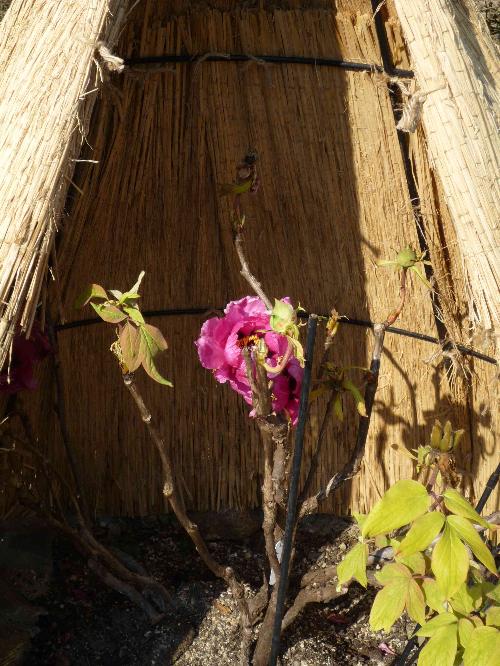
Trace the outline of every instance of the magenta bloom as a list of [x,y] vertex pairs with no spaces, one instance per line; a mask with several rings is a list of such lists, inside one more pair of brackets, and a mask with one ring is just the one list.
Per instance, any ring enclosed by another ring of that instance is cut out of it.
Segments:
[[35,324],[32,329],[31,335],[29,340],[20,333],[14,337],[11,362],[8,368],[8,361],[0,374],[0,393],[5,393],[9,394],[16,393],[22,390],[33,390],[38,386],[34,377],[34,371],[35,365],[49,354],[51,350],[47,336],[41,331],[39,326]]
[[[215,317],[208,320],[203,324],[199,339],[195,342],[202,366],[212,371],[217,381],[221,383],[229,382],[231,388],[243,396],[247,404],[252,404],[252,395],[246,374],[245,363],[242,351],[245,346],[251,350],[258,338],[263,338],[268,349],[267,364],[275,367],[288,349],[288,343],[285,336],[270,330],[270,316],[260,298],[256,297],[245,297],[237,301],[230,302],[226,307],[222,318]],[[282,372],[277,375],[267,374],[272,383],[272,405],[275,412],[285,412],[295,425],[298,418],[299,399],[303,370],[296,358],[292,357]]]

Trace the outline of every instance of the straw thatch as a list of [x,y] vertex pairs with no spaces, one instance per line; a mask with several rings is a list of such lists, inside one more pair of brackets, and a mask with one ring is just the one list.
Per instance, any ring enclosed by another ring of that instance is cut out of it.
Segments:
[[[59,279],[50,298],[69,320],[82,318],[71,304],[89,280],[120,289],[132,284],[141,268],[146,269],[144,308],[151,309],[221,305],[248,292],[233,251],[227,202],[217,197],[217,184],[232,179],[235,164],[250,144],[259,150],[260,192],[246,203],[248,226],[245,248],[252,267],[270,295],[288,295],[312,311],[326,312],[334,305],[340,313],[363,319],[381,320],[393,307],[397,296],[397,276],[375,269],[375,259],[388,257],[407,243],[418,246],[415,214],[408,190],[386,79],[378,74],[301,66],[200,62],[119,73],[107,82],[96,106],[81,159],[98,161],[79,163],[66,205],[68,214],[58,250]],[[331,2],[276,2],[271,10],[254,7],[260,3],[196,2],[157,3],[145,0],[135,9],[114,51],[121,56],[179,53],[228,53],[313,55],[381,63],[369,1],[343,3],[337,11]],[[171,344],[160,369],[176,384],[173,392],[140,379],[150,405],[159,415],[190,506],[202,509],[254,506],[259,498],[261,451],[259,436],[241,400],[199,366],[193,342],[205,317],[153,318]],[[485,392],[494,370],[478,369],[482,384],[450,386],[439,360],[426,364],[435,346],[389,335],[366,460],[360,475],[324,508],[343,512],[370,507],[386,486],[412,470],[408,458],[391,447],[412,448],[425,441],[434,417],[451,420],[470,434],[461,461],[477,494],[494,463],[494,444],[498,427],[491,397]],[[164,510],[159,465],[146,434],[124,392],[109,347],[114,333],[103,325],[61,331],[59,341],[70,432],[92,509],[97,512],[143,514]],[[425,225],[442,300],[442,318],[455,341],[466,341],[461,322],[466,299],[456,239],[438,178],[430,170],[422,135],[414,151]],[[331,424],[316,483],[322,481],[346,459],[357,429],[354,409],[343,424]],[[29,406],[42,444],[64,466],[57,422],[51,410],[50,378],[45,377],[43,397],[32,395]],[[372,335],[361,328],[342,327],[337,339],[335,357],[341,364],[367,365]],[[432,301],[422,286],[415,284],[400,326],[436,335]],[[309,458],[320,412],[314,408],[305,459]]]
[[500,183],[499,179],[500,159],[499,108],[500,110],[498,51],[472,2],[444,0],[394,0],[415,71],[418,89],[423,92],[435,89],[427,98],[423,108],[422,118],[426,133],[431,163],[439,175],[460,245],[470,290],[470,320],[475,325],[480,324],[486,329],[494,329],[500,335],[500,230],[499,223]]
[[14,0],[0,25],[0,163],[3,169],[0,184],[0,365],[3,365],[18,325],[29,334],[47,271],[48,263],[66,194],[81,147],[88,130],[88,123],[96,95],[98,79],[93,56],[98,38],[104,38],[114,42],[124,18],[127,3],[112,0],[59,2],[40,0]]

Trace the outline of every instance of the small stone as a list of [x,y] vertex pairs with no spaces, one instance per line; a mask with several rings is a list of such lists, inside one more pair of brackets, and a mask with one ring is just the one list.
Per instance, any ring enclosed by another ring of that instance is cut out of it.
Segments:
[[347,548],[346,544],[343,542],[341,542],[338,547],[340,551],[345,551]]

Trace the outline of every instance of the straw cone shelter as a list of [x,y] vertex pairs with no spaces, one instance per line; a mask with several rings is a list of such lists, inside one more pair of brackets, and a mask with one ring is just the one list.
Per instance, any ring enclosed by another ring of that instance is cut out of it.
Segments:
[[[454,205],[452,183],[434,153],[434,121],[426,106],[441,101],[442,92],[429,95],[423,107],[424,121],[405,141],[420,203],[416,212],[401,150],[387,76],[376,70],[362,72],[292,64],[265,64],[256,57],[245,63],[208,61],[203,55],[233,53],[325,57],[381,65],[382,59],[370,1],[288,0],[273,3],[214,1],[158,3],[148,0],[132,4],[128,16],[123,3],[14,1],[0,28],[0,232],[0,343],[4,359],[18,326],[28,331],[35,316],[50,312],[53,321],[70,323],[92,315],[74,309],[75,298],[89,281],[120,289],[131,286],[143,268],[144,310],[207,308],[205,314],[150,317],[170,342],[159,369],[175,383],[172,391],[138,378],[153,411],[157,413],[181,478],[187,505],[201,510],[256,506],[259,500],[262,451],[258,433],[241,400],[200,367],[193,342],[211,309],[249,293],[233,249],[228,202],[217,197],[218,184],[232,180],[235,165],[250,145],[258,149],[261,189],[247,204],[246,256],[270,296],[288,295],[311,311],[326,313],[332,308],[355,319],[381,321],[397,302],[398,276],[376,268],[376,259],[388,258],[408,243],[418,248],[423,234],[432,261],[438,305],[421,284],[411,285],[411,300],[400,322],[401,327],[463,343],[470,341],[467,320],[471,292],[486,326],[485,302],[493,326],[498,299],[491,218],[491,198],[485,197],[481,216],[464,218],[467,196]],[[368,509],[390,483],[412,472],[405,451],[425,442],[436,417],[468,431],[459,459],[467,492],[477,496],[497,462],[498,415],[494,365],[455,354],[451,380],[438,346],[390,334],[365,461],[360,474],[324,507],[339,512]],[[92,512],[141,515],[165,510],[158,460],[121,384],[109,347],[114,333],[102,324],[61,329],[58,338],[70,437]],[[53,377],[48,367],[40,374],[40,391],[24,398],[41,444],[61,470],[67,470],[58,422],[53,410]],[[356,432],[355,407],[346,403],[347,419],[331,425],[315,484],[324,480],[346,460]],[[394,65],[415,69],[421,90],[432,76],[420,67],[404,22],[390,1],[383,11]],[[342,365],[368,365],[372,334],[362,327],[341,326],[334,357]],[[192,62],[107,70],[97,46],[101,40],[120,58],[166,54],[195,54]],[[313,407],[306,449],[306,466],[319,425],[322,404]],[[473,190],[476,180],[463,168],[460,175]],[[12,494],[3,493],[4,512],[12,505]],[[484,130],[489,158],[493,144],[489,130]],[[475,236],[473,247],[466,242],[463,228]],[[472,277],[482,284],[481,299]],[[457,126],[452,118],[446,132]]]

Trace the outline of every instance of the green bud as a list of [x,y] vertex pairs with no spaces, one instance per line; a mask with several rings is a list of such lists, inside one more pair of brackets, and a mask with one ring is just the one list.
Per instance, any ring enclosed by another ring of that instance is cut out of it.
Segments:
[[396,258],[396,263],[402,268],[410,268],[418,261],[418,257],[414,249],[409,246],[408,245],[405,249],[399,252]]
[[432,430],[431,437],[431,445],[433,449],[439,449],[441,441],[442,435],[442,427],[440,421],[436,420]]

